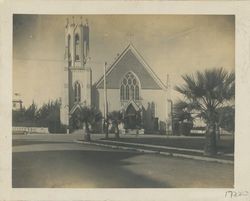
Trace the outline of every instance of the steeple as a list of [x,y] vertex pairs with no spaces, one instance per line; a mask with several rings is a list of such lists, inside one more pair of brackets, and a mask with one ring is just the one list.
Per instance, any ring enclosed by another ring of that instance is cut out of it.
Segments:
[[66,27],[65,40],[65,59],[68,63],[68,67],[85,68],[89,57],[89,30],[88,21],[86,18],[86,23],[83,25],[82,15],[75,23],[75,18],[76,17],[72,16],[72,20],[70,23],[68,17],[66,20],[66,24],[65,29]]
[[76,18],[76,20],[74,16],[70,19],[66,19],[65,32],[65,55],[64,78],[64,87],[62,99],[62,103],[60,115],[61,122],[66,125],[70,124],[69,117],[74,113],[76,108],[84,105],[88,106],[91,105],[91,98],[92,78],[92,74],[90,66],[88,65],[89,49],[89,30],[88,23],[83,24],[82,19],[80,16]]

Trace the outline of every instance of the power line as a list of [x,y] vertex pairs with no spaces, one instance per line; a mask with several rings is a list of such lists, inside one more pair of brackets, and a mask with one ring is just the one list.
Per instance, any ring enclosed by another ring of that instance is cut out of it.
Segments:
[[13,58],[13,60],[16,60],[23,61],[21,60],[26,61],[40,61],[55,62],[63,62],[66,60],[62,60],[50,59],[39,59],[25,58]]
[[[65,62],[65,60],[61,60],[57,59],[59,60],[55,59],[39,59],[25,58],[13,58],[13,60],[20,61],[34,61],[49,62]],[[101,61],[97,62],[99,61],[93,62],[95,61],[91,61],[91,63],[99,64],[103,63]]]

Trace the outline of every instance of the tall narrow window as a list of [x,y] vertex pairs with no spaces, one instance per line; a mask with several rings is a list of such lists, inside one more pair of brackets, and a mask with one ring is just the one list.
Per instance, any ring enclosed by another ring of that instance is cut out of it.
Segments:
[[124,77],[122,80],[120,88],[120,100],[131,100],[129,99],[135,100],[139,100],[139,82],[135,75],[131,72],[128,72]]
[[135,87],[135,99],[138,100],[139,100],[139,86],[137,84]]
[[75,60],[78,61],[80,60],[80,55],[79,57],[80,53],[80,39],[78,34],[76,34],[75,37]]
[[124,100],[124,85],[121,85],[120,94],[120,99],[123,100]]
[[123,100],[129,100],[129,86],[128,85],[126,86],[125,99]]
[[70,35],[68,35],[67,42],[67,54],[69,65],[70,67],[71,65],[71,39]]
[[81,87],[79,82],[76,82],[74,86],[74,92],[75,102],[80,102],[81,100]]
[[130,97],[134,100],[135,100],[135,92],[133,84],[131,87],[130,85],[130,95],[131,93]]

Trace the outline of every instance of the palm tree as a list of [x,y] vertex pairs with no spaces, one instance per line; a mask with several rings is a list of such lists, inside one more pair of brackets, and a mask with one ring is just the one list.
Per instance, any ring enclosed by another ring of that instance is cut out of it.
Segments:
[[230,104],[230,101],[234,100],[235,92],[235,73],[226,71],[222,68],[214,68],[212,69],[206,70],[203,72],[198,71],[192,75],[186,75],[182,76],[183,80],[186,81],[184,85],[174,87],[177,91],[184,95],[183,105],[190,110],[197,112],[201,118],[205,121],[206,125],[205,143],[204,152],[205,155],[213,155],[217,154],[216,137],[216,124],[218,124],[218,114],[217,112],[219,108],[224,106],[224,104]]
[[116,139],[119,139],[120,138],[119,134],[119,130],[118,126],[123,120],[123,116],[121,112],[119,111],[114,111],[108,114],[108,119],[111,120],[112,124],[113,125],[115,129],[115,133]]
[[91,140],[90,134],[90,130],[89,127],[94,125],[94,124],[98,122],[102,119],[102,115],[100,111],[97,109],[93,107],[89,107],[85,106],[79,109],[79,117],[80,121],[84,124],[85,129],[84,134],[84,140],[89,141]]

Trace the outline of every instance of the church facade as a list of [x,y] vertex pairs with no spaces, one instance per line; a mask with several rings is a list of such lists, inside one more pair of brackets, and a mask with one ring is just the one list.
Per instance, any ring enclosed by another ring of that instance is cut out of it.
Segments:
[[[171,130],[172,125],[171,120],[171,102],[167,88],[157,76],[143,58],[131,42],[106,70],[105,80],[103,75],[96,83],[92,84],[92,72],[88,62],[89,54],[89,28],[88,23],[84,24],[75,24],[73,21],[71,24],[67,23],[65,30],[65,48],[64,87],[60,115],[62,124],[68,125],[73,124],[72,117],[79,107],[86,106],[92,106],[98,108],[103,114],[106,112],[119,111],[122,113],[124,121],[121,127],[124,131],[131,130],[142,130],[146,132],[165,132]],[[104,96],[105,85],[106,87],[106,100]],[[106,101],[107,107],[104,107]]]

